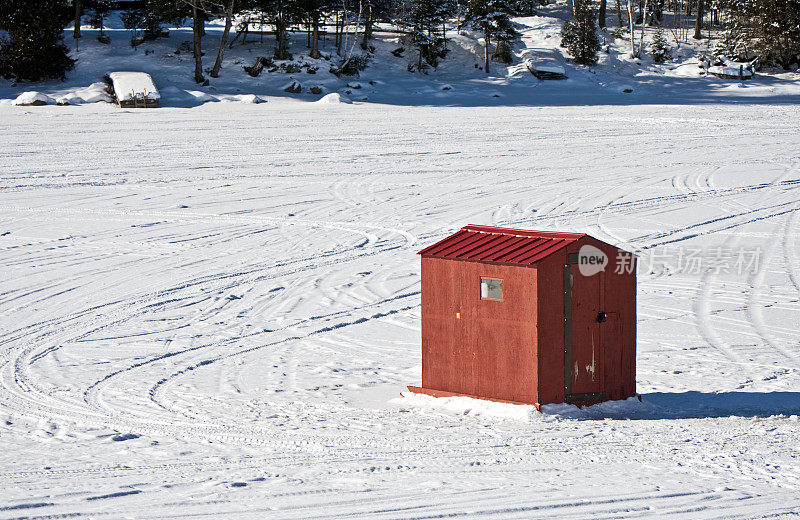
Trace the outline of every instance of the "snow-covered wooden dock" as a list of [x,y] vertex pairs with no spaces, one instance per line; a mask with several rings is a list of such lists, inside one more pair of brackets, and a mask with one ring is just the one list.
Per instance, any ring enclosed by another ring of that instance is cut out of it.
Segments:
[[152,79],[149,74],[142,72],[121,71],[109,74],[116,100],[120,107],[127,108],[156,108],[160,106],[160,95]]

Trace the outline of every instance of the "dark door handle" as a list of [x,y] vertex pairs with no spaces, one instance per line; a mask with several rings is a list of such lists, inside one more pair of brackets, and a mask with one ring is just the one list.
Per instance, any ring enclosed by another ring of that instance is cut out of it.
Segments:
[[607,316],[606,312],[602,311],[600,312],[599,312],[597,316],[597,320],[599,323],[603,323],[607,321]]

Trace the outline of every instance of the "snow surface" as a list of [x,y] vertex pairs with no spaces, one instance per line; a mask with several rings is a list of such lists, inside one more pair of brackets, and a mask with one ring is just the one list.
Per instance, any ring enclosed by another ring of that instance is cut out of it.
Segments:
[[[0,162],[0,517],[295,519],[320,518],[777,518],[800,511],[800,347],[797,326],[800,316],[800,137],[797,105],[742,104],[578,106],[408,107],[370,103],[325,106],[273,97],[265,104],[209,103],[189,109],[123,110],[108,104],[31,108],[0,105],[0,130],[6,138]],[[641,253],[637,377],[641,399],[583,409],[558,404],[536,413],[528,407],[399,396],[420,380],[418,250],[468,223],[584,232]],[[647,268],[650,253],[677,252],[677,248],[762,248],[763,263],[746,275]]]

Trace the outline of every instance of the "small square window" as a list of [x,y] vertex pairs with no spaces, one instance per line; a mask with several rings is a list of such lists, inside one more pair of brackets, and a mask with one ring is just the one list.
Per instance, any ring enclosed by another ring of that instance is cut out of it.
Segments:
[[481,278],[481,284],[480,289],[481,299],[502,300],[502,280],[486,278]]

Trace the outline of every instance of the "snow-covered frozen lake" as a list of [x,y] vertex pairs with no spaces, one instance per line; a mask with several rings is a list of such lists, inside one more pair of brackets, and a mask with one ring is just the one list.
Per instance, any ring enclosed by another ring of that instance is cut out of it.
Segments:
[[[364,104],[332,106],[273,99],[267,104],[212,103],[193,109],[121,110],[108,105],[29,108],[0,106],[0,437],[0,518],[7,518],[496,518],[756,518],[800,515],[800,137],[797,106],[742,105],[571,107],[398,107]],[[586,410],[553,406],[540,413],[528,407],[398,397],[406,384],[419,384],[419,260],[415,252],[468,223],[582,232],[640,253],[638,388],[644,402],[611,403]]]

